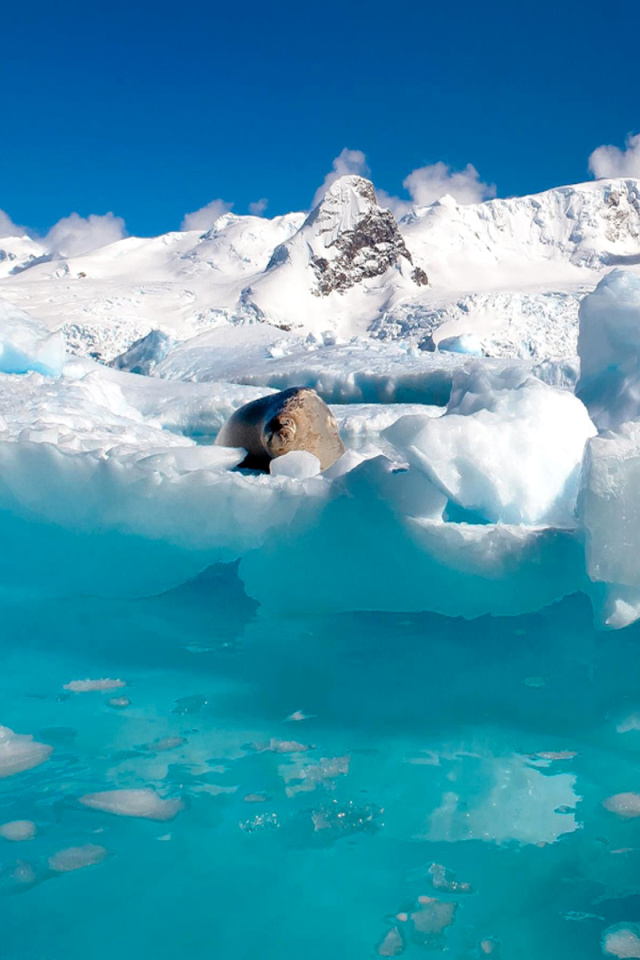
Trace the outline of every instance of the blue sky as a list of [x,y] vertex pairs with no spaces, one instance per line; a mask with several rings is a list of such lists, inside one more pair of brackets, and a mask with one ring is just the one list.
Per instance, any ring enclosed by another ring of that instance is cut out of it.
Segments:
[[57,5],[11,4],[2,12],[1,35],[0,206],[13,220],[43,233],[56,221],[75,210],[83,216],[110,211],[124,218],[130,233],[150,234],[178,228],[184,215],[219,197],[234,204],[234,210],[244,214],[252,201],[268,197],[267,215],[308,207],[336,155],[345,147],[364,151],[376,186],[403,196],[402,180],[414,169],[441,161],[458,170],[473,163],[483,181],[496,185],[500,197],[587,179],[589,153],[601,144],[623,144],[627,134],[640,131],[640,88],[635,4],[511,3],[336,3],[173,3],[170,7],[142,0],[104,5],[69,2]]

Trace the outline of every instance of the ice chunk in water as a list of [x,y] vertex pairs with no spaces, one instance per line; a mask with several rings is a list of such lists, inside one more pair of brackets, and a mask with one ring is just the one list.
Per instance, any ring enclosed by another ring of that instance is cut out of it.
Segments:
[[640,957],[640,926],[634,923],[621,923],[605,929],[602,940],[602,952],[607,956],[617,957],[621,960],[633,960]]
[[17,842],[30,840],[34,838],[36,833],[36,826],[33,821],[25,820],[15,820],[0,825],[0,836],[7,840]]
[[377,948],[377,954],[382,957],[393,957],[398,956],[403,953],[405,945],[401,934],[398,927],[393,927],[387,933]]
[[490,522],[537,524],[545,522],[570,522],[577,497],[579,474],[585,442],[597,432],[583,404],[570,393],[530,378],[518,383],[504,373],[494,376],[472,372],[463,378],[459,377],[446,414],[436,419],[413,416],[408,423],[401,419],[382,434],[414,467],[424,472],[450,500]]
[[85,692],[102,691],[125,687],[125,682],[119,679],[101,678],[97,679],[74,680],[64,685],[63,689],[75,692]]
[[409,915],[409,921],[412,941],[429,949],[437,949],[441,948],[443,932],[453,924],[457,907],[456,902],[448,902],[426,896],[422,896],[418,898],[419,907]]
[[79,802],[87,807],[120,816],[142,818],[161,821],[172,820],[184,807],[183,801],[177,798],[163,799],[154,790],[148,788],[120,789],[83,795]]
[[61,850],[52,855],[48,860],[49,867],[55,872],[60,873],[70,872],[99,863],[107,857],[107,850],[101,846],[88,843],[80,846],[72,847]]
[[603,801],[603,805],[607,810],[620,816],[626,819],[632,819],[640,816],[640,794],[635,792],[624,792],[609,797]]
[[47,760],[53,751],[53,747],[36,741],[29,735],[16,734],[7,727],[0,726],[0,778],[4,778],[30,769],[43,763]]

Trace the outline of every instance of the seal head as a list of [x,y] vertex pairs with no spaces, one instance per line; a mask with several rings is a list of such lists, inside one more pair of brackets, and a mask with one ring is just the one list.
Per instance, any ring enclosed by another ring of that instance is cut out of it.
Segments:
[[223,426],[215,441],[217,445],[243,447],[248,453],[241,466],[256,469],[268,470],[270,461],[293,450],[305,450],[317,456],[323,470],[332,465],[345,451],[336,422],[329,408],[313,389],[305,387],[294,387],[249,403],[235,411]]

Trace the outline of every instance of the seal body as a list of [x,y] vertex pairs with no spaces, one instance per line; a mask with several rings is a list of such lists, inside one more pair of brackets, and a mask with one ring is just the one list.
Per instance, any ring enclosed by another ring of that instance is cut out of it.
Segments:
[[215,441],[218,445],[244,448],[248,455],[240,466],[268,470],[270,460],[294,450],[303,450],[312,453],[319,459],[322,470],[327,469],[345,452],[336,421],[328,407],[313,389],[305,387],[294,387],[249,403],[236,410],[223,426]]

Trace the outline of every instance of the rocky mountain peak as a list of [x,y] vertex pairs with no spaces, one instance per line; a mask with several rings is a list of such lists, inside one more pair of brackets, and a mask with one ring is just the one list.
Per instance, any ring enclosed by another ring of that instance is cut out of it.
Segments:
[[[316,285],[313,293],[317,296],[326,296],[333,292],[342,293],[364,280],[381,276],[391,267],[401,268],[403,260],[409,268],[413,265],[413,258],[399,231],[397,223],[392,213],[378,205],[374,187],[370,181],[362,177],[350,175],[339,178],[329,188],[320,202],[309,215],[301,231],[305,231],[311,252],[311,265],[315,275]],[[427,285],[428,281],[425,271],[415,266],[409,275],[417,286]]]

